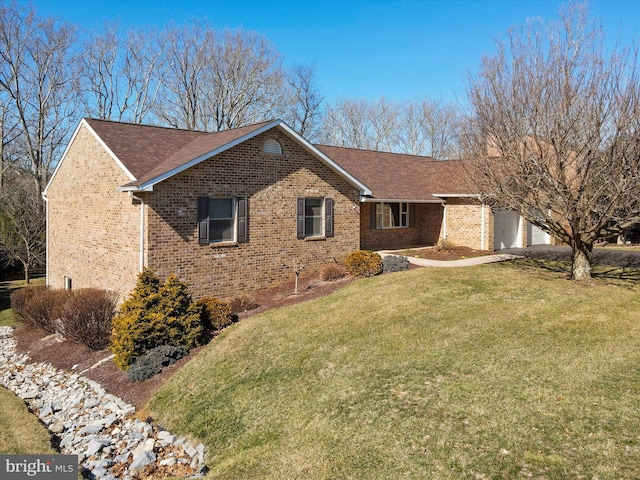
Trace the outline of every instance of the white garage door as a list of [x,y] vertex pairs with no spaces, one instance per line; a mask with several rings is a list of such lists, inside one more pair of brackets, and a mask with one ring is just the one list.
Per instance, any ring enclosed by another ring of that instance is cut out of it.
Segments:
[[542,230],[536,226],[530,223],[527,223],[527,246],[550,244],[550,236]]
[[507,248],[515,248],[520,247],[518,243],[520,218],[518,214],[514,212],[502,210],[499,210],[494,213],[494,250],[499,250]]

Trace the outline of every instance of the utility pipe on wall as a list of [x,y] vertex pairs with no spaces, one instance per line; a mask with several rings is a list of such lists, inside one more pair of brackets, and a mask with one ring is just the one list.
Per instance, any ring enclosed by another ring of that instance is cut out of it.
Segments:
[[446,240],[447,236],[447,207],[446,203],[442,203],[443,209],[443,240]]
[[485,250],[485,205],[482,201],[481,208],[481,250]]
[[135,195],[130,190],[129,196],[133,199],[140,201],[140,236],[139,259],[139,269],[141,273],[144,268],[144,232],[145,228],[144,213],[144,208],[145,204],[143,199]]

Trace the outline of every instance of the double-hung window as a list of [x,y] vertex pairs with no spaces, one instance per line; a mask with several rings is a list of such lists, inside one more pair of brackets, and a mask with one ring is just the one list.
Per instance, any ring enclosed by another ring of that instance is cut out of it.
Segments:
[[302,197],[297,199],[297,238],[321,238],[333,236],[333,200],[330,198],[314,197]]
[[377,203],[372,208],[372,228],[382,229],[395,228],[407,228],[410,224],[409,204],[404,202],[400,202],[396,203]]
[[200,244],[228,243],[243,242],[248,241],[247,220],[248,220],[247,203],[247,197],[198,197],[198,238]]

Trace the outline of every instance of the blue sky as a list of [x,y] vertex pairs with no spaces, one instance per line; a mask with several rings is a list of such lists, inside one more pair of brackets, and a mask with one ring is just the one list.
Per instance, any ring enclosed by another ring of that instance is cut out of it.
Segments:
[[[192,0],[32,0],[31,3],[40,14],[79,24],[86,29],[94,28],[106,20],[120,20],[122,27],[155,25],[161,27],[171,20],[179,24],[194,18],[205,19],[215,28],[242,28],[259,32],[269,38],[283,55],[286,64],[316,64],[318,86],[327,101],[345,98],[362,98],[370,100],[382,97],[395,101],[428,97],[447,101],[463,100],[466,74],[476,72],[482,56],[494,52],[494,39],[501,39],[510,26],[523,23],[529,18],[555,19],[563,2],[550,0],[522,1],[457,1],[415,0],[406,1],[338,0],[313,1],[309,0]],[[609,43],[618,38],[626,45],[633,38],[640,38],[640,0],[596,0],[589,3],[593,18],[601,21]]]

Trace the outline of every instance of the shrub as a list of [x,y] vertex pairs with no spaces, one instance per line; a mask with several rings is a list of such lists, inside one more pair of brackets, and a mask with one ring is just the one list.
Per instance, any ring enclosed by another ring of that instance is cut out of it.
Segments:
[[118,295],[114,292],[92,288],[76,290],[61,309],[61,318],[62,334],[67,338],[84,344],[92,350],[101,350],[108,346],[111,334],[112,320],[117,305]]
[[128,379],[133,382],[141,382],[150,378],[159,373],[166,367],[174,363],[178,360],[186,356],[187,350],[182,347],[171,345],[164,345],[155,348],[143,355],[137,358],[127,372]]
[[436,251],[441,252],[451,253],[455,247],[455,245],[452,241],[442,238],[444,239],[440,239],[435,249]]
[[25,303],[22,314],[25,322],[41,329],[50,334],[56,333],[57,328],[57,321],[60,317],[61,311],[65,303],[72,295],[70,291],[61,289],[50,289],[46,288],[41,290]]
[[218,331],[228,326],[233,323],[233,316],[229,302],[217,299],[217,298],[206,297],[199,300],[197,304],[202,307],[201,316],[203,327],[208,331]]
[[26,318],[25,313],[25,308],[28,302],[34,297],[46,289],[45,285],[39,285],[37,286],[33,286],[21,288],[12,292],[10,295],[10,302],[14,318],[18,321],[29,323],[29,319]]
[[383,271],[386,272],[396,272],[410,269],[410,262],[406,256],[389,255],[384,257],[382,261]]
[[251,310],[256,309],[259,305],[252,300],[247,296],[243,296],[239,297],[236,297],[231,300],[230,305],[232,315],[237,315],[242,312]]
[[193,302],[185,284],[174,275],[170,275],[162,287],[158,278],[148,268],[139,274],[137,284],[130,296],[123,302],[119,313],[113,318],[113,334],[110,348],[115,355],[114,361],[119,368],[125,370],[139,357],[156,347],[169,344],[183,347],[188,350],[195,346],[204,336],[199,306]]
[[337,280],[346,276],[346,270],[344,266],[337,263],[330,263],[322,266],[320,270],[320,276],[323,281],[332,281]]
[[348,255],[345,261],[345,266],[348,272],[355,276],[366,277],[377,275],[382,272],[382,260],[379,254],[373,252],[362,250],[357,250]]

